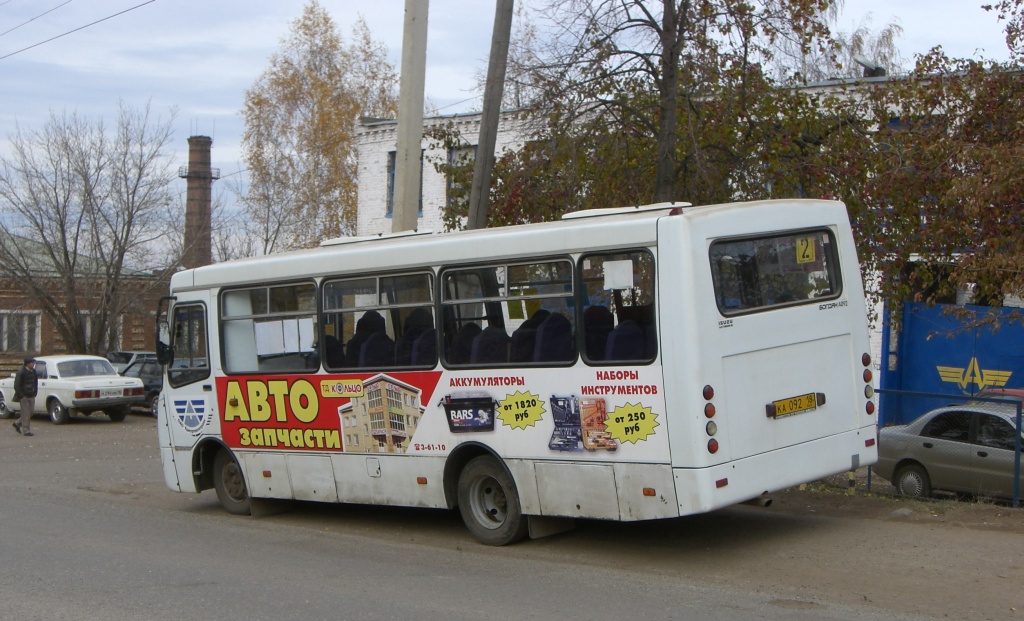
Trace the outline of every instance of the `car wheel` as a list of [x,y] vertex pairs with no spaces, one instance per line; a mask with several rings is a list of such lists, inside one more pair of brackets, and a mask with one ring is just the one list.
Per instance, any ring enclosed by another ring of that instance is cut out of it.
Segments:
[[228,450],[222,449],[217,454],[214,460],[214,470],[213,475],[214,485],[218,498],[225,510],[234,515],[249,515],[251,511],[251,502],[242,471],[238,463]]
[[148,412],[154,417],[158,417],[158,412],[159,392],[150,396],[147,402]]
[[468,463],[460,475],[458,483],[458,496],[460,513],[467,528],[476,539],[485,545],[500,546],[519,541],[527,535],[528,522],[522,512],[514,481],[499,461],[490,455],[475,457]]
[[130,406],[118,406],[113,408],[112,408],[107,412],[108,416],[112,422],[123,422],[130,411]]
[[0,394],[0,418],[6,419],[13,417],[14,413],[10,411],[4,398],[2,394]]
[[904,496],[916,498],[928,498],[931,494],[931,484],[926,470],[921,466],[917,464],[910,464],[900,468],[895,474],[893,483],[899,493]]
[[47,407],[50,418],[53,424],[58,425],[64,424],[68,422],[70,418],[70,412],[58,399],[54,398],[48,402]]

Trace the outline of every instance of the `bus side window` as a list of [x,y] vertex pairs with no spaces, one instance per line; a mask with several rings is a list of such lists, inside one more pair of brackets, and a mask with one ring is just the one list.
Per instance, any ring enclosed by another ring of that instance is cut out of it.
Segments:
[[576,357],[574,294],[572,262],[567,259],[550,259],[521,263],[445,270],[442,275],[443,291],[442,309],[445,362],[454,365],[480,366],[509,365],[521,366],[573,362]]
[[343,369],[369,369],[403,367],[432,367],[436,365],[436,346],[432,349],[420,340],[434,331],[433,300],[433,274],[428,272],[418,272],[331,280],[324,283],[322,291],[324,341],[326,345],[325,369],[332,371]]
[[649,362],[657,356],[658,338],[654,301],[655,268],[653,257],[646,249],[584,255],[578,264],[583,290],[584,307],[582,321],[584,356],[589,363],[602,364]]

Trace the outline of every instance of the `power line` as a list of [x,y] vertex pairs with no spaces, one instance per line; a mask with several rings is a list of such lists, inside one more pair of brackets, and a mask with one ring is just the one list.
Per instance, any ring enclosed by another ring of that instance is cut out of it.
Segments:
[[147,1],[119,12],[74,29],[51,38],[29,46],[3,56],[0,56],[0,60],[2,60],[60,38],[108,20],[139,8],[152,3],[157,0],[147,0]]
[[67,0],[59,5],[20,24],[1,33],[0,32],[0,37],[1,37],[25,25],[56,10],[64,6],[74,0]]

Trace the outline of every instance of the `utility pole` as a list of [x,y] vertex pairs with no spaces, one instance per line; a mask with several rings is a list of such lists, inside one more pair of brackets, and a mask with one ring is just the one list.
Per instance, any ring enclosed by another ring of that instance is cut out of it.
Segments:
[[401,67],[399,102],[398,135],[396,150],[394,199],[392,218],[392,233],[417,229],[421,179],[421,144],[422,140],[428,10],[429,0],[406,0]]
[[493,168],[497,129],[500,117],[514,7],[514,0],[496,0],[496,9],[487,76],[485,86],[479,138],[469,201],[467,229],[477,229],[486,227],[490,182]]

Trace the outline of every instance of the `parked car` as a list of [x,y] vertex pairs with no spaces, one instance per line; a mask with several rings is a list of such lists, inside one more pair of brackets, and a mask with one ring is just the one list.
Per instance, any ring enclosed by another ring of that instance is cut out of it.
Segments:
[[[39,390],[35,402],[35,414],[48,414],[54,424],[65,424],[73,414],[89,415],[97,411],[103,411],[114,422],[123,421],[133,405],[145,404],[145,390],[142,380],[118,375],[109,361],[103,357],[83,355],[62,355],[58,356],[43,356],[36,358],[35,370],[39,378]],[[20,403],[14,401],[13,376],[0,380],[0,415],[6,418],[20,411]]]
[[110,361],[114,368],[119,373],[123,373],[123,371],[137,360],[141,358],[146,358],[150,357],[155,358],[155,352],[140,352],[118,351],[106,352],[105,358]]
[[879,430],[879,459],[874,472],[893,483],[900,494],[913,497],[928,497],[934,489],[993,497],[1012,498],[1014,490],[1014,472],[1016,420],[1016,405],[1011,403],[973,401],[933,409],[908,425],[885,427]]
[[155,417],[157,413],[157,403],[163,383],[163,375],[161,367],[154,354],[153,356],[139,356],[123,370],[119,373],[123,376],[140,378],[144,385],[146,398],[142,408]]

